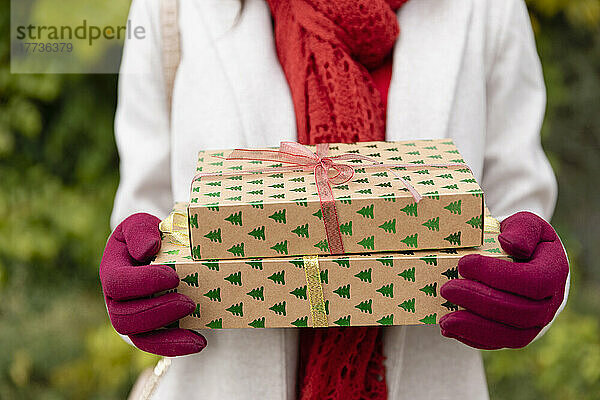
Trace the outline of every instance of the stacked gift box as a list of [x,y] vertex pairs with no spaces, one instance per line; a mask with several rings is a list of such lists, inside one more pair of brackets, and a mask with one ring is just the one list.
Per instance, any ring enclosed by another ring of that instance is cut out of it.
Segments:
[[485,210],[482,190],[451,140],[424,140],[407,142],[376,142],[312,146],[237,152],[229,150],[200,152],[189,204],[177,204],[171,216],[161,224],[164,243],[154,263],[171,265],[182,279],[177,291],[188,296],[198,304],[196,312],[180,321],[180,327],[191,329],[349,326],[435,324],[442,315],[458,308],[440,297],[439,289],[447,280],[458,278],[457,264],[460,257],[469,253],[508,258],[497,242],[498,224]]

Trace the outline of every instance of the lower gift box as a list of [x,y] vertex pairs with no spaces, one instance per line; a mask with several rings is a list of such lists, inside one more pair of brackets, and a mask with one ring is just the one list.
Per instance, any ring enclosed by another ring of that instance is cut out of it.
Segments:
[[[498,243],[499,223],[486,212],[483,245],[475,248],[351,255],[319,256],[193,261],[185,234],[187,227],[180,226],[179,232],[164,232],[161,249],[152,264],[166,264],[174,268],[181,280],[176,291],[189,297],[197,304],[196,311],[179,321],[180,328],[200,330],[205,329],[352,326],[436,324],[440,317],[459,308],[440,296],[440,288],[447,280],[458,278],[458,261],[463,255],[474,254],[509,259]],[[185,224],[185,205],[177,205],[169,218],[171,225],[173,216],[181,215],[180,223]]]

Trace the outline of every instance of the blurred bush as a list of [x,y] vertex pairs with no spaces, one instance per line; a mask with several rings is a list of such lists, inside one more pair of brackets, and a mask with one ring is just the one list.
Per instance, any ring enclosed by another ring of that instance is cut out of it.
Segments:
[[9,0],[1,0],[0,33],[3,39],[0,43],[0,236],[0,353],[0,399],[122,399],[141,369],[153,363],[156,358],[135,350],[115,334],[108,321],[98,280],[97,267],[109,231],[108,220],[118,179],[116,150],[113,135],[113,120],[116,98],[116,75],[11,75],[9,68]]
[[[114,332],[107,318],[97,276],[97,266],[109,231],[108,220],[117,183],[117,158],[113,134],[113,120],[116,98],[116,77],[97,75],[11,75],[9,69],[9,0],[1,0],[0,33],[4,39],[0,46],[0,246],[0,399],[122,399],[140,370],[157,359],[127,346]],[[595,242],[600,235],[599,194],[597,173],[600,169],[600,114],[598,110],[600,87],[600,2],[596,0],[529,0],[547,83],[549,107],[543,133],[543,143],[559,179],[559,202],[553,222],[568,248],[573,268],[572,290],[569,305],[545,337],[524,350],[485,352],[484,356],[492,399],[597,399],[600,392],[600,288],[599,248]]]
[[544,71],[548,94],[548,108],[542,134],[543,144],[559,181],[559,196],[556,210],[552,221],[567,248],[571,264],[571,293],[567,307],[544,337],[523,350],[509,350],[483,353],[491,399],[514,400],[526,399],[589,400],[600,398],[600,280],[600,249],[596,242],[600,236],[600,197],[598,173],[600,169],[600,67],[600,0],[528,0]]

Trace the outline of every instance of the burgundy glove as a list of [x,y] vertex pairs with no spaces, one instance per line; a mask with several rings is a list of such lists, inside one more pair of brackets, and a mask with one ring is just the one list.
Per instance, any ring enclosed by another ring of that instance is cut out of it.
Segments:
[[140,213],[126,218],[115,230],[109,239],[102,258],[99,273],[111,322],[116,331],[129,337],[136,346],[142,350],[164,356],[177,356],[200,352],[206,345],[205,338],[191,331],[177,328],[159,329],[193,312],[196,304],[186,296],[176,293],[169,293],[156,297],[150,297],[156,293],[175,288],[179,283],[179,278],[173,269],[164,265],[144,265],[156,254],[160,247],[159,219],[151,215]]
[[449,301],[466,309],[453,312],[440,318],[441,334],[447,337],[454,338],[470,346],[481,349],[520,348],[525,346],[533,340],[543,327],[550,323],[562,303],[569,270],[568,261],[561,242],[551,225],[536,215],[528,212],[519,212],[509,217],[501,223],[501,233],[498,238],[503,249],[519,261],[515,262],[479,255],[470,255],[462,257],[458,265],[458,272],[464,279],[455,279],[444,284],[441,289],[441,295]]

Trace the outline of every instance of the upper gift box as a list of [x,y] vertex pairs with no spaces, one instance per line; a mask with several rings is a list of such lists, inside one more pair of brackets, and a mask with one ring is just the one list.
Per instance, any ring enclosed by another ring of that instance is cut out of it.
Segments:
[[469,247],[482,245],[484,202],[482,190],[452,141],[448,139],[394,142],[372,142],[303,146],[285,141],[280,148],[201,151],[198,158],[197,173],[191,186],[191,196],[188,210],[189,235],[193,259],[221,259],[375,252]]

